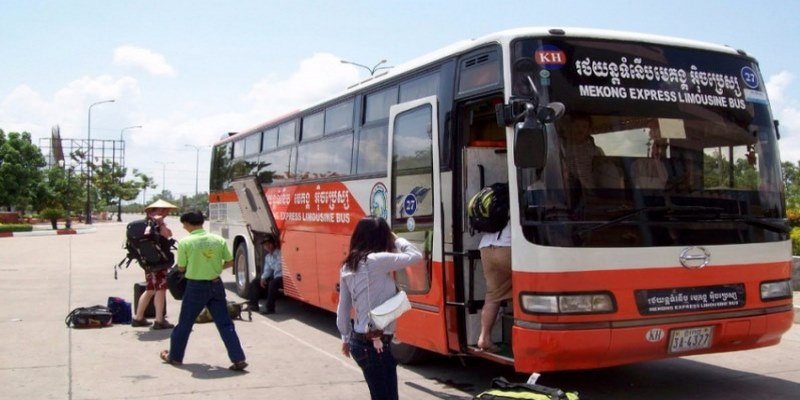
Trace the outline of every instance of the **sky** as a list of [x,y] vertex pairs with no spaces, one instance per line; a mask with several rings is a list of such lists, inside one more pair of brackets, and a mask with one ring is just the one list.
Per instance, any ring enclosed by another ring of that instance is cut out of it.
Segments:
[[[126,168],[139,170],[154,178],[159,193],[164,187],[177,196],[208,191],[210,146],[229,132],[241,131],[277,116],[318,102],[369,76],[367,69],[341,63],[341,59],[372,66],[385,59],[387,66],[398,65],[461,40],[480,37],[490,33],[519,27],[596,28],[666,35],[728,45],[747,52],[759,61],[774,115],[780,122],[782,160],[797,163],[800,158],[800,33],[800,2],[791,0],[751,1],[727,0],[619,1],[414,0],[278,1],[267,0],[185,1],[0,0],[0,129],[6,132],[29,132],[39,147],[57,124],[64,139],[126,140]],[[91,104],[113,99],[114,103]]]

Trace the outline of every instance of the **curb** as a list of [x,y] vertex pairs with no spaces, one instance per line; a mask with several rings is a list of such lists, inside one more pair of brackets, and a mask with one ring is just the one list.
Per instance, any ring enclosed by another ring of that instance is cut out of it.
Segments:
[[25,232],[4,232],[0,233],[0,238],[15,237],[49,236],[62,235],[84,234],[89,233],[94,233],[98,230],[93,227],[89,228],[72,229],[42,230],[36,230]]

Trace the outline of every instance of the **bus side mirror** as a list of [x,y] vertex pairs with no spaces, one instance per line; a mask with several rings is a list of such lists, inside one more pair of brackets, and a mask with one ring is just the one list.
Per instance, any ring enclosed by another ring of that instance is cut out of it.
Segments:
[[530,116],[526,116],[524,121],[520,122],[515,125],[514,164],[519,168],[531,168],[540,169],[544,167],[546,160],[546,136],[542,125],[534,118]]
[[547,158],[547,142],[544,124],[552,123],[562,117],[565,111],[565,106],[559,102],[553,102],[544,107],[537,107],[530,105],[526,110],[524,114],[524,120],[515,125],[514,163],[518,168],[531,168],[540,169],[544,168]]

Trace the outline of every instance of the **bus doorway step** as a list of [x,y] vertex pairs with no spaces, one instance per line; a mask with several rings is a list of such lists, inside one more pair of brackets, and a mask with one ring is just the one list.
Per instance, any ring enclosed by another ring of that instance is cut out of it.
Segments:
[[502,364],[513,365],[514,361],[513,354],[510,347],[504,343],[499,344],[500,350],[497,352],[491,352],[483,350],[476,346],[467,346],[467,354],[477,357],[488,359]]

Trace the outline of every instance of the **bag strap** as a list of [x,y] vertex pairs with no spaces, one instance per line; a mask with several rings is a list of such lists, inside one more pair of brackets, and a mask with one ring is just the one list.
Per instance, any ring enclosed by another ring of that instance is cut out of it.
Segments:
[[69,326],[70,328],[73,317],[79,312],[85,308],[83,307],[79,307],[74,309],[67,315],[65,319],[65,323],[68,328]]
[[549,396],[553,400],[569,399],[563,390],[536,384],[518,383],[511,383],[503,377],[497,377],[492,380],[492,387],[497,389],[510,390],[532,390]]

